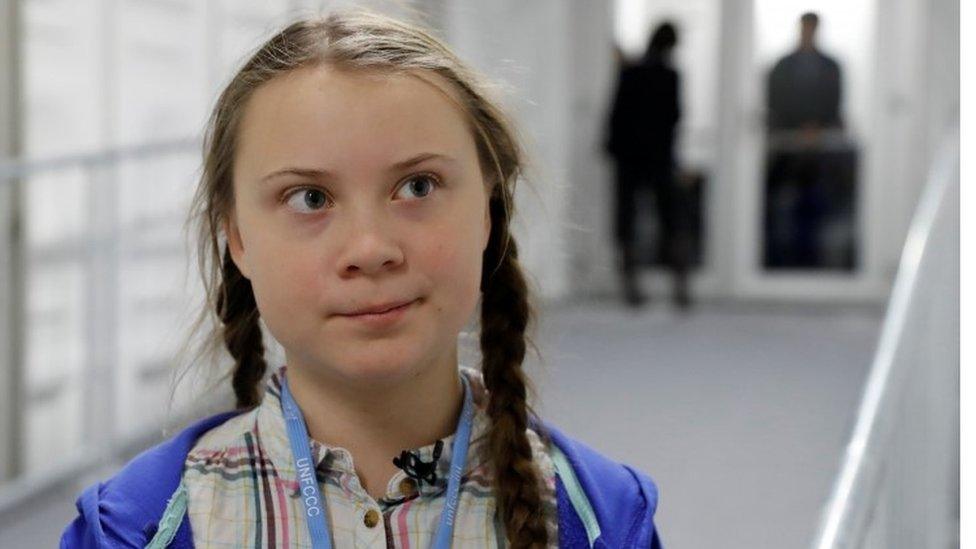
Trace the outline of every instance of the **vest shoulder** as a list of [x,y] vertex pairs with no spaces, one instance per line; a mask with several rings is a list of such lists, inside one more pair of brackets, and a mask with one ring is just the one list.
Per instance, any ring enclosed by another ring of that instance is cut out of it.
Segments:
[[577,439],[566,434],[548,422],[545,427],[553,443],[563,452],[594,511],[606,542],[611,546],[649,546],[656,535],[653,520],[658,505],[658,487],[650,476],[634,466],[616,461]]
[[211,416],[195,422],[170,438],[144,451],[129,461],[115,475],[104,481],[89,485],[80,495],[75,503],[80,515],[63,531],[61,547],[143,547],[149,538],[170,497],[179,485],[187,453],[201,435],[240,414],[235,411]]

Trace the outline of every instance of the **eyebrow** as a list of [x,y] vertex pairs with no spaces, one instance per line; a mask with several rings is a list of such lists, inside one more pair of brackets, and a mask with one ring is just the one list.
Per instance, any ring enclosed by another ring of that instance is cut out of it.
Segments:
[[[264,182],[283,175],[296,175],[306,177],[328,179],[335,177],[333,173],[324,169],[302,168],[292,167],[274,171],[260,179]],[[449,155],[428,152],[424,152],[416,155],[405,160],[394,163],[388,168],[387,172],[394,172],[409,168],[431,159],[438,159],[453,163],[457,160]]]

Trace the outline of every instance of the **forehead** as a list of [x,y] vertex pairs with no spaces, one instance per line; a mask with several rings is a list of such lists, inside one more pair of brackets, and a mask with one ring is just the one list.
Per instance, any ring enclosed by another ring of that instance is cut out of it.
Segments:
[[464,158],[474,152],[473,136],[453,88],[443,77],[428,71],[388,73],[342,70],[327,65],[294,70],[274,78],[257,89],[247,103],[239,130],[235,172],[259,176],[258,171],[279,168],[281,164],[329,165],[340,171],[345,166],[379,165],[421,152],[439,152]]

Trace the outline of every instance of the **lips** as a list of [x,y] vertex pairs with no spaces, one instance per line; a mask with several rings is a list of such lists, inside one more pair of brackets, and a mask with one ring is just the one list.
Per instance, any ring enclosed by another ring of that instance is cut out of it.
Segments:
[[388,302],[361,308],[350,312],[342,313],[342,316],[355,316],[371,314],[379,314],[399,308],[409,304],[416,300],[413,299],[392,302]]

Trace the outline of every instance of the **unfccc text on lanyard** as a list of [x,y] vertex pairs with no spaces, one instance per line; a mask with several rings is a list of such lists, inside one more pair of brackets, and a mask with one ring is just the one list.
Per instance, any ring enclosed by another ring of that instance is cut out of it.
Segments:
[[[290,391],[285,374],[282,378],[281,402],[305,511],[305,516],[313,548],[318,549],[333,549],[324,498],[315,474],[315,467],[311,455],[308,431],[302,414]],[[465,376],[460,375],[464,390],[464,403],[453,443],[450,473],[445,503],[432,546],[437,549],[446,549],[450,547],[458,502],[460,483],[467,455],[473,421],[474,409],[469,383]]]

